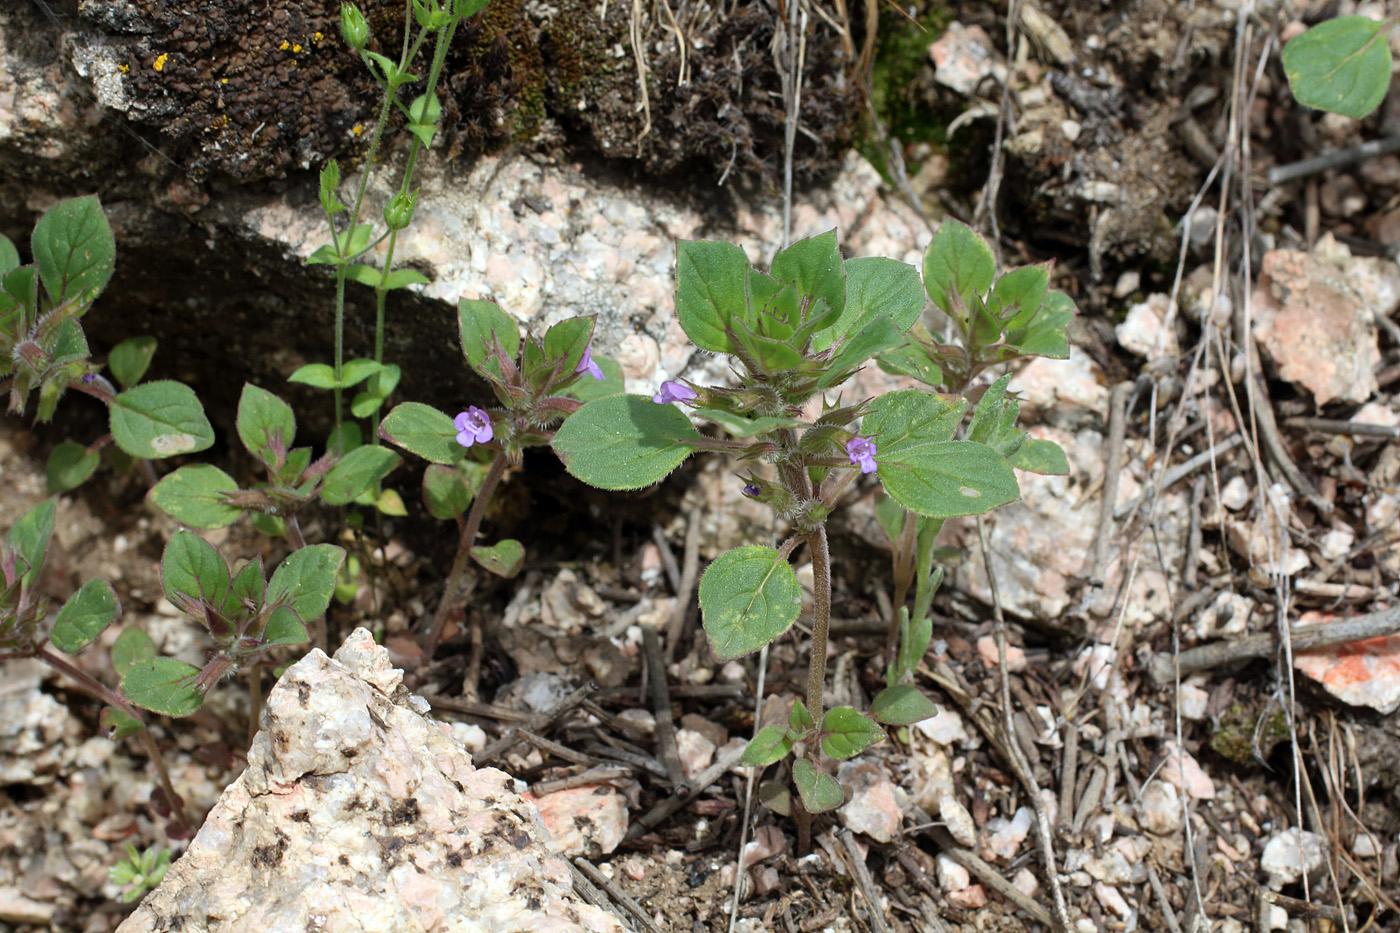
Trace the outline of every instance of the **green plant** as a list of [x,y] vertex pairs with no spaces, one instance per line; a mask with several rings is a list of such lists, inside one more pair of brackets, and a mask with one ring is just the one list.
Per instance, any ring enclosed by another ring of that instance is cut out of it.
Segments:
[[1340,17],[1318,24],[1288,42],[1282,52],[1283,65],[1293,94],[1303,105],[1358,119],[1368,115],[1380,105],[1390,87],[1392,60],[1385,36],[1400,20],[1400,13],[1379,21],[1357,15]]
[[134,845],[127,843],[126,848],[127,856],[109,869],[109,877],[114,884],[125,886],[121,899],[123,903],[131,903],[141,898],[148,891],[158,886],[168,870],[171,857],[171,851],[154,843],[139,854]]
[[[938,579],[932,568],[933,535],[944,518],[982,514],[1019,498],[1013,467],[1062,473],[1068,465],[1056,444],[1029,439],[1016,427],[1017,403],[1005,396],[1006,378],[983,393],[962,436],[958,436],[970,403],[965,398],[912,388],[845,405],[827,398],[869,361],[934,387],[953,380],[964,387],[987,367],[1026,354],[1067,356],[1065,329],[1074,312],[1069,297],[1050,289],[1045,265],[1015,269],[998,276],[991,250],[969,227],[947,220],[927,249],[922,269],[884,258],[841,260],[834,231],[796,243],[776,255],[767,273],[753,267],[740,247],[723,242],[681,241],[678,245],[676,308],[681,327],[697,348],[734,357],[739,384],[733,388],[668,381],[654,397],[618,394],[587,401],[565,420],[550,442],[572,475],[601,489],[635,489],[659,481],[697,450],[724,452],[754,465],[744,477],[744,494],[773,508],[794,532],[780,547],[742,546],[717,557],[701,577],[698,594],[707,639],[721,661],[756,651],[785,633],[800,614],[800,590],[790,560],[798,545],[807,545],[816,582],[807,695],[793,705],[788,723],[761,728],[745,753],[744,764],[765,767],[795,754],[790,770],[804,814],[833,809],[843,801],[842,790],[822,766],[822,755],[849,759],[882,738],[885,725],[903,726],[932,714],[931,702],[903,680],[928,644],[927,608]],[[882,519],[894,540],[909,543],[903,589],[918,570],[915,616],[903,612],[894,623],[903,648],[891,661],[888,687],[875,698],[868,716],[850,707],[824,708],[823,697],[832,580],[825,522],[853,480],[873,474],[893,502]],[[939,342],[917,323],[928,299],[947,315],[960,339]],[[677,401],[730,436],[699,432]],[[784,791],[770,787],[762,797],[779,808],[789,805]],[[803,416],[820,395],[820,415]],[[771,478],[757,467],[771,464]]]

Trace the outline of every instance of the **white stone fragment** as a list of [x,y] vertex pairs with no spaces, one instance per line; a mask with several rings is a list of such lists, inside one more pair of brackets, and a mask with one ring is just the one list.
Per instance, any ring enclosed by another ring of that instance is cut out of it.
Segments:
[[1278,890],[1287,885],[1299,882],[1305,874],[1311,879],[1321,871],[1324,865],[1323,838],[1316,833],[1290,828],[1279,832],[1268,839],[1264,846],[1260,861],[1260,867],[1268,876],[1269,887],[1273,890]]
[[1160,779],[1154,779],[1144,786],[1138,804],[1138,808],[1143,828],[1158,835],[1168,835],[1177,831],[1181,825],[1180,797],[1176,786]]
[[944,891],[949,892],[963,889],[969,885],[971,880],[968,870],[961,865],[945,855],[939,855],[936,859],[936,872],[940,886]]
[[975,823],[969,812],[952,793],[944,795],[939,804],[939,815],[952,836],[960,845],[971,847],[976,841],[977,832]]
[[497,769],[474,768],[447,728],[415,712],[404,696],[393,697],[375,685],[397,682],[383,662],[387,654],[364,628],[355,630],[334,660],[315,649],[287,670],[270,693],[243,775],[228,787],[187,851],[119,929],[123,933],[171,929],[195,916],[207,933],[253,930],[450,930],[454,933],[621,933],[615,917],[575,898],[567,865],[547,851],[538,812],[513,790],[514,779]]

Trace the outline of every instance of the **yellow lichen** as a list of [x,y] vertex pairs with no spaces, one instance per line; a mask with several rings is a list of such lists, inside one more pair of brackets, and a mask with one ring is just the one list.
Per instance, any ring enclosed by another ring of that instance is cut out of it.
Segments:
[[119,71],[123,74],[127,74],[130,70],[129,65],[123,63],[118,65]]
[[293,44],[291,48],[294,53],[300,53],[302,50],[302,46],[299,44]]
[[353,135],[358,136],[362,135],[364,129],[363,124],[358,123],[353,126],[351,131]]
[[153,69],[157,72],[162,72],[165,65],[168,59],[168,53],[163,53],[154,60]]
[[313,37],[313,42],[319,43],[324,38],[323,34],[318,30]]
[[287,50],[291,44],[287,40],[283,40],[281,44],[278,47],[279,50]]
[[227,84],[229,79],[226,77],[220,79],[220,83],[225,85]]

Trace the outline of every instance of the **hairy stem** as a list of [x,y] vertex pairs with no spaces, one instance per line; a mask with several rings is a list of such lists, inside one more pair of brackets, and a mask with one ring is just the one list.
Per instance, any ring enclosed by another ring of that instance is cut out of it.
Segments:
[[820,723],[823,712],[823,697],[831,603],[830,557],[827,536],[824,524],[820,524],[806,536],[811,555],[814,577],[813,629],[811,639],[811,654],[808,679],[807,698],[808,712],[816,723]]
[[498,451],[476,496],[460,536],[458,550],[446,582],[443,595],[437,607],[424,646],[424,659],[430,659],[438,646],[448,613],[454,608],[459,596],[462,582],[471,559],[470,553],[484,516],[485,510],[508,466],[508,462],[504,451]]

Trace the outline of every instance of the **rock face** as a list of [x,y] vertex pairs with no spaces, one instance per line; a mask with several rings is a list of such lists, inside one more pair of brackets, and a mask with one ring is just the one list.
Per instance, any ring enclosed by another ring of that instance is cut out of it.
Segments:
[[621,933],[616,918],[573,897],[567,864],[549,854],[537,811],[514,791],[512,778],[497,769],[476,769],[446,730],[421,715],[426,704],[401,688],[401,676],[365,629],[357,629],[332,659],[316,649],[286,671],[268,698],[262,728],[249,751],[249,768],[223,795],[185,856],[172,866],[162,884],[119,929],[123,933],[154,931],[312,930],[457,931],[464,933]]

